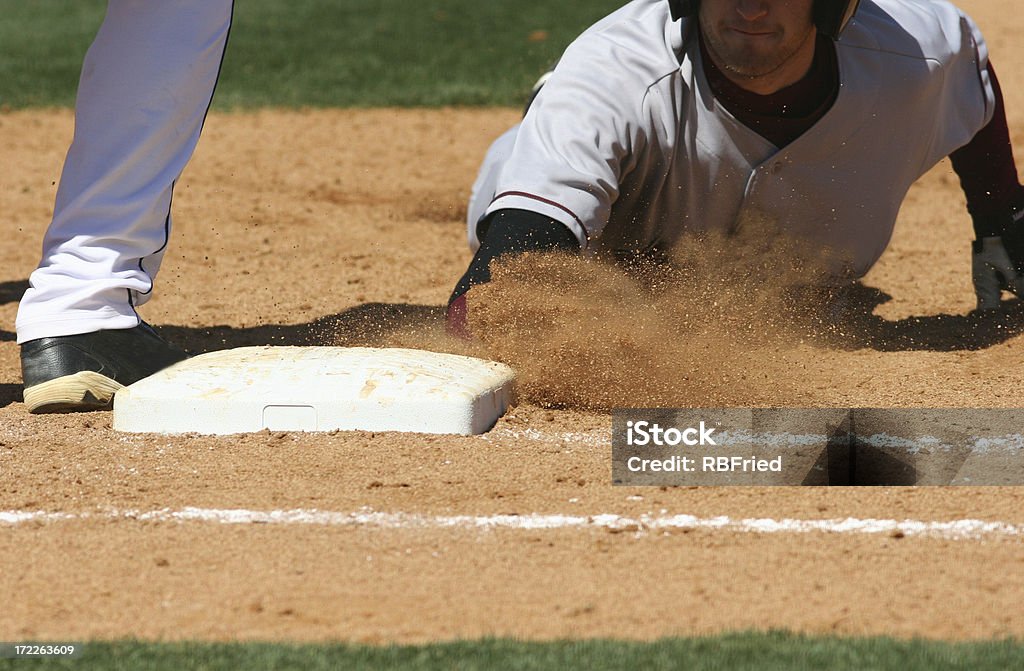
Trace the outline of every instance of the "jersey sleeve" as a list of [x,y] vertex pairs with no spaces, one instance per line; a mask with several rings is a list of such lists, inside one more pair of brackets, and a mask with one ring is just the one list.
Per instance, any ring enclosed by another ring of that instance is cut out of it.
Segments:
[[646,132],[642,121],[646,89],[641,55],[600,35],[593,35],[570,46],[522,122],[512,153],[498,177],[494,198],[486,213],[509,208],[533,211],[556,220],[570,228],[585,250],[590,240],[599,237],[609,218],[612,205],[619,196],[622,180],[645,143]]
[[936,120],[928,165],[935,163],[969,142],[992,119],[996,105],[996,97],[987,67],[988,57],[987,47],[981,32],[973,20],[956,7],[944,2],[934,2],[933,6],[938,15],[948,50],[942,59],[942,85],[941,98],[938,102]]
[[497,181],[502,168],[508,160],[516,141],[520,125],[516,124],[497,139],[489,147],[472,188],[467,210],[467,236],[470,249],[474,252],[481,246],[477,230],[495,194]]

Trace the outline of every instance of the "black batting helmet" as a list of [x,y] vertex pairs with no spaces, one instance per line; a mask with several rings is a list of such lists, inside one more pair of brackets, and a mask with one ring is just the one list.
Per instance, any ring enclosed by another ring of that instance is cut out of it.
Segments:
[[[833,39],[837,39],[840,34],[855,13],[860,0],[815,0],[814,7],[814,17],[818,30]],[[668,0],[673,19],[677,20],[683,17],[695,15],[698,11],[700,0]]]

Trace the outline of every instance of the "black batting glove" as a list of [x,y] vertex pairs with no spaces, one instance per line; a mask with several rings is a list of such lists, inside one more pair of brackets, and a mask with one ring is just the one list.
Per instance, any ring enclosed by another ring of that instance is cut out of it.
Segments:
[[525,210],[507,209],[494,212],[478,226],[478,237],[481,241],[480,246],[466,271],[457,284],[449,300],[446,318],[449,332],[460,337],[468,337],[467,319],[468,313],[465,294],[472,287],[489,282],[491,278],[490,265],[495,259],[532,251],[546,251],[561,250],[578,252],[581,247],[574,233],[562,223],[543,215]]

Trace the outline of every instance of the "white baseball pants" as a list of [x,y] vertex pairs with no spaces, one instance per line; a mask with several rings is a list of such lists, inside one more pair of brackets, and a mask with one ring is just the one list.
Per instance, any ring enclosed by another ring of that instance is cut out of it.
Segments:
[[141,321],[134,308],[148,300],[168,241],[171,224],[170,209],[174,185],[195,149],[217,81],[231,23],[233,0],[109,0],[106,16],[84,60],[76,103],[74,138],[66,158],[57,193],[53,219],[45,235],[40,265],[30,276],[30,287],[20,303],[16,326],[19,343],[38,338],[134,327]]

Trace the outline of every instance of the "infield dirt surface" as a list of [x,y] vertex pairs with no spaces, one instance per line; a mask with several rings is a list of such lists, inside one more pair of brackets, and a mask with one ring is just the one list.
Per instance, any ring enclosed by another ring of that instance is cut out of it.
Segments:
[[[751,628],[950,639],[1024,636],[1024,537],[1013,535],[968,539],[880,534],[806,533],[761,534],[724,530],[444,528],[427,524],[267,524],[145,518],[145,512],[201,510],[388,512],[429,520],[439,516],[688,514],[703,518],[982,520],[1024,525],[1024,491],[1013,488],[624,488],[610,486],[610,415],[602,406],[658,404],[874,407],[1016,407],[1024,396],[1024,309],[1015,302],[999,319],[971,317],[970,227],[955,174],[944,161],[914,187],[904,205],[891,247],[863,283],[892,297],[876,306],[870,332],[827,340],[789,338],[738,351],[727,339],[695,360],[684,337],[631,340],[636,314],[622,301],[596,306],[570,291],[544,298],[546,311],[578,325],[596,314],[618,319],[597,338],[559,346],[550,325],[525,323],[469,347],[446,339],[439,324],[449,292],[470,258],[465,242],[465,205],[477,166],[490,141],[518,119],[514,109],[215,112],[175,193],[173,235],[153,299],[141,313],[167,337],[194,352],[256,344],[413,345],[494,356],[525,370],[523,398],[487,436],[463,437],[354,433],[266,433],[229,437],[123,435],[112,431],[110,413],[32,417],[21,403],[19,359],[13,331],[17,302],[35,265],[74,120],[69,110],[0,113],[4,164],[0,202],[6,234],[0,254],[0,513],[67,513],[68,517],[0,522],[0,640],[113,638],[422,641],[485,636],[650,638]],[[1024,156],[1024,61],[1019,14],[1008,0],[963,2],[984,29],[1004,88],[1017,155]],[[534,287],[510,289],[509,300],[528,304]],[[628,364],[604,343],[633,343]]]

